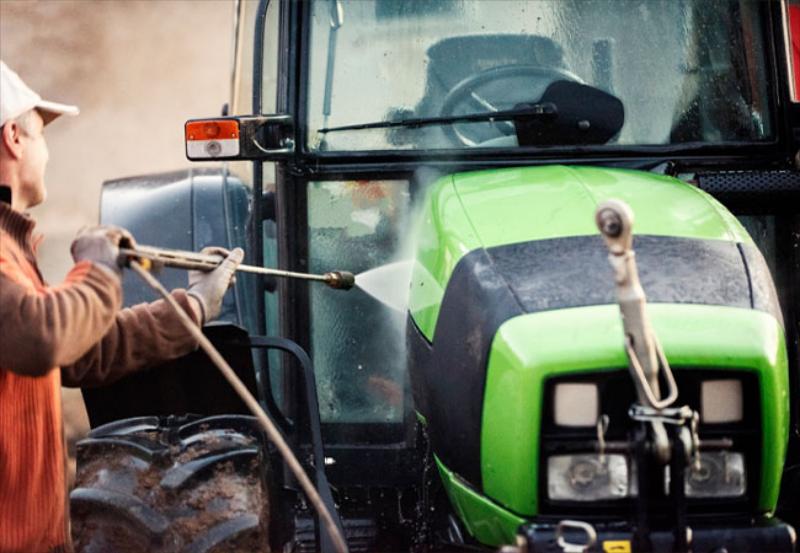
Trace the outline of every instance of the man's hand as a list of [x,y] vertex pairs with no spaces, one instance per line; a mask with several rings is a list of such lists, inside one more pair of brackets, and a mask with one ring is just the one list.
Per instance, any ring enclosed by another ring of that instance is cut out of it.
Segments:
[[70,251],[75,262],[86,260],[107,268],[119,276],[121,272],[121,267],[119,263],[119,247],[135,248],[135,240],[129,232],[122,228],[111,226],[97,226],[95,227],[85,227],[80,230],[76,238],[72,243]]
[[187,294],[198,301],[200,307],[201,325],[218,317],[221,311],[222,300],[225,293],[234,280],[236,269],[243,259],[245,253],[239,247],[229,252],[223,248],[213,247],[207,247],[200,252],[206,255],[218,255],[225,258],[216,269],[210,272],[196,271],[189,271],[189,286]]

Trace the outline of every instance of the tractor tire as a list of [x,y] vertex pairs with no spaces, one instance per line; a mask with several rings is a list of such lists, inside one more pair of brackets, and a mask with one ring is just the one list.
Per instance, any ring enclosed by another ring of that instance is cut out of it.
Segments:
[[220,416],[204,418],[189,416],[185,417],[142,417],[118,421],[99,427],[77,445],[77,466],[76,486],[70,495],[73,540],[77,553],[260,553],[269,551],[269,497],[267,481],[266,443],[253,418],[241,416]]

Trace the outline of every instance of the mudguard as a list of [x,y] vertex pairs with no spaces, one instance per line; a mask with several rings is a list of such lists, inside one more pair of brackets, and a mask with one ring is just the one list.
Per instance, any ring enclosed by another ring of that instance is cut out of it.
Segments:
[[[246,184],[220,167],[187,170],[106,181],[102,190],[100,223],[126,227],[140,244],[175,249],[198,251],[207,246],[245,247],[251,194]],[[168,363],[154,370],[137,373],[105,387],[82,390],[92,428],[122,418],[180,413],[222,414],[247,413],[246,409],[202,353],[194,353]],[[249,275],[238,274],[236,285],[224,298],[221,316],[205,328],[205,333],[226,356],[251,391],[256,394],[256,377],[249,348],[236,345],[255,327],[255,307],[251,301],[255,283]],[[124,305],[129,306],[158,299],[155,293],[131,271],[123,271]],[[164,268],[155,275],[167,289],[187,287],[188,271]]]
[[[100,222],[127,228],[140,244],[180,250],[198,251],[207,246],[219,246],[230,249],[236,247],[245,248],[250,196],[248,188],[237,178],[221,167],[194,169],[132,177],[106,181],[103,185],[100,210]],[[254,320],[246,307],[249,280],[238,274],[236,288],[228,293],[224,299],[220,320],[246,327]],[[125,271],[123,277],[124,305],[129,306],[155,300],[154,292],[132,272]],[[188,272],[180,269],[164,268],[156,275],[167,289],[184,288],[188,285]]]

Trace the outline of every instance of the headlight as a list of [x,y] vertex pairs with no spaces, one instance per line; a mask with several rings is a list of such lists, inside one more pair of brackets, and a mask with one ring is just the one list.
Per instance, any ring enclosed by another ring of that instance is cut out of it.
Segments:
[[687,467],[684,490],[687,497],[732,497],[744,495],[746,488],[746,475],[743,455],[739,453],[732,453],[724,452],[716,452],[700,453],[700,466],[696,468],[691,465]]
[[595,454],[553,456],[548,458],[548,497],[553,500],[590,501],[621,498],[636,494],[635,485],[636,480],[629,468],[628,460],[624,455],[608,454],[602,456]]
[[725,423],[741,421],[743,417],[743,401],[742,384],[740,380],[732,379],[724,380],[707,380],[702,382],[701,389],[701,418],[704,423]]
[[598,417],[598,408],[599,402],[597,385],[592,383],[559,383],[555,385],[554,398],[554,421],[556,425],[575,427],[590,427],[596,425]]

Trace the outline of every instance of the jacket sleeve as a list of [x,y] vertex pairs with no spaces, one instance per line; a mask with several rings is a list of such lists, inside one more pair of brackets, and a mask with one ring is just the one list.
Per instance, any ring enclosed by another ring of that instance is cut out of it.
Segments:
[[[141,304],[119,311],[113,323],[102,339],[76,361],[61,368],[62,385],[70,387],[91,387],[110,383],[126,375],[181,356],[195,350],[198,346],[197,342],[183,326],[178,316],[164,299],[147,304]],[[197,317],[184,290],[173,290],[171,294],[196,323]]]
[[0,367],[19,374],[34,376],[44,375],[55,367],[74,363],[113,325],[115,314],[121,306],[121,291],[119,279],[111,272],[87,262],[82,262],[75,265],[61,285],[38,291],[27,288],[0,271],[0,312],[2,316],[0,332]]

